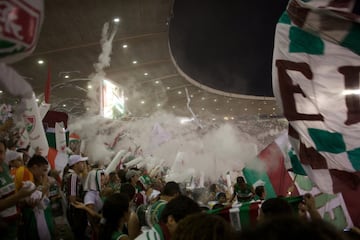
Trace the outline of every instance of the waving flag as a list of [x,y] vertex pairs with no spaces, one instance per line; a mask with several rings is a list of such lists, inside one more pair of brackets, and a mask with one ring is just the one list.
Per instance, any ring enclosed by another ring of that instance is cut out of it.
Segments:
[[331,193],[341,192],[349,209],[350,215],[356,226],[360,226],[360,208],[355,206],[354,199],[360,199],[360,97],[358,93],[360,89],[360,23],[359,8],[356,0],[335,1],[325,0],[309,1],[291,0],[288,5],[287,10],[280,19],[277,25],[273,58],[273,85],[274,93],[289,123],[289,134],[290,140],[305,172],[308,176],[319,188],[322,192]]

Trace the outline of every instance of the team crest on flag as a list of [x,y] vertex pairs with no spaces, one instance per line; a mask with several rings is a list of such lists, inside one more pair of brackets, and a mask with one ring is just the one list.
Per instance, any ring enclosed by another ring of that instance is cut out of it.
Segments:
[[26,116],[25,118],[26,122],[25,121],[26,130],[29,132],[27,133],[32,133],[32,132],[35,128],[36,123],[36,119],[34,115],[30,116]]
[[29,3],[24,3],[25,2],[22,0],[17,1],[0,1],[0,12],[2,17],[0,20],[0,26],[2,30],[0,34],[2,39],[1,46],[2,51],[1,51],[0,55],[7,55],[16,53],[21,52],[30,52],[34,49],[41,23],[42,14],[41,9],[38,5],[38,3],[32,2],[32,7],[24,7]]

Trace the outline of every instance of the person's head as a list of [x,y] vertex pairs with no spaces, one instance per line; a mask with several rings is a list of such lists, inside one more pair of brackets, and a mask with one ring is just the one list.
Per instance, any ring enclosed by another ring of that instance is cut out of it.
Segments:
[[134,186],[129,183],[122,183],[120,189],[120,193],[126,194],[129,198],[129,200],[133,200],[135,196],[136,190]]
[[257,186],[255,189],[255,194],[260,198],[258,199],[264,200],[265,198],[265,194],[266,196],[265,191],[265,187],[263,186]]
[[211,184],[209,187],[209,191],[213,193],[216,193],[218,190],[217,184]]
[[0,140],[0,164],[1,164],[5,161],[6,145],[6,144],[5,140]]
[[87,157],[83,157],[80,155],[71,155],[69,158],[68,164],[70,168],[71,168],[77,173],[81,173],[85,170],[86,164],[86,162],[84,162],[88,159]]
[[17,168],[23,165],[24,165],[22,157],[23,154],[19,152],[12,150],[7,150],[6,153],[5,161],[6,161],[10,168]]
[[139,171],[131,169],[127,171],[125,176],[127,181],[134,185],[138,182],[140,175]]
[[258,219],[260,221],[264,221],[262,220],[267,219],[285,216],[291,216],[294,214],[293,210],[291,206],[287,201],[282,198],[270,198],[263,202],[260,209]]
[[109,182],[113,182],[114,183],[119,182],[119,180],[118,176],[116,172],[110,172],[109,175]]
[[239,184],[245,183],[245,181],[244,177],[240,176],[239,175],[236,179],[236,182]]
[[245,229],[239,234],[238,239],[247,240],[286,240],[290,239],[295,240],[313,239],[320,240],[345,240],[344,236],[333,226],[326,222],[321,220],[309,221],[300,218],[295,216],[290,216],[286,217],[284,216],[282,217],[274,218],[260,223],[253,229]]
[[161,215],[160,220],[161,222],[165,223],[169,230],[170,234],[173,234],[176,228],[178,222],[182,219],[191,214],[201,212],[201,209],[199,205],[195,201],[188,197],[180,195],[167,203]]
[[230,240],[235,239],[235,232],[231,225],[222,218],[218,216],[205,213],[199,213],[197,214],[193,214],[186,217],[179,222],[177,227],[172,237],[172,240],[206,240],[210,239],[215,240],[224,240],[222,239]]
[[170,181],[166,183],[162,191],[162,195],[166,196],[170,199],[169,200],[174,198],[182,194],[181,193],[181,192],[179,184],[173,181]]
[[43,156],[39,155],[33,155],[35,156],[31,157],[27,164],[27,167],[33,175],[35,180],[40,181],[42,181],[43,177],[47,176],[48,170],[49,165],[48,162]]
[[129,204],[129,199],[127,195],[122,193],[115,193],[108,197],[105,201],[103,206],[102,213],[104,219],[103,223],[101,227],[100,233],[103,239],[111,239],[112,234],[123,224],[128,221],[130,215]]
[[222,204],[226,203],[227,199],[226,201],[226,194],[223,192],[219,192],[216,196],[216,201],[217,199],[218,203]]
[[121,169],[117,171],[118,178],[119,178],[121,183],[123,183],[127,182],[126,177],[126,171],[125,169]]

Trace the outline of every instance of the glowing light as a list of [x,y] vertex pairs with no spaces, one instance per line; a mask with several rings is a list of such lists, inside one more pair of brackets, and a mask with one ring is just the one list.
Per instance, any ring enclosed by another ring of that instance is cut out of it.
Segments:
[[124,115],[126,111],[125,108],[125,100],[124,91],[117,85],[116,84],[109,80],[104,79],[101,83],[100,89],[102,89],[101,94],[101,108],[100,110],[103,117],[111,119],[117,119]]
[[1,91],[0,89],[0,94],[3,93],[2,89]]
[[170,89],[169,85],[168,87],[166,87],[167,90],[171,90]]
[[261,111],[263,109],[259,108],[258,107],[258,111]]
[[213,121],[217,120],[215,119],[217,118],[212,118]]
[[159,84],[160,83],[157,79],[155,82],[155,84]]
[[69,75],[65,75],[65,76],[63,77],[67,79],[71,77]]
[[171,107],[174,109],[177,107],[174,105]]
[[136,64],[139,63],[135,60],[131,62],[134,64]]
[[225,115],[224,120],[228,121],[226,120],[228,120],[230,119],[226,116]]
[[139,103],[144,104],[145,104],[145,101],[143,100]]
[[68,105],[64,104],[61,106],[65,107]]
[[191,93],[190,97],[193,98],[194,97]]
[[41,101],[37,98],[36,101],[37,102]]
[[202,111],[206,110],[204,109],[206,108],[201,108]]
[[158,102],[157,107],[160,107],[162,105],[159,103]]
[[244,107],[244,111],[247,111],[249,109],[245,108]]
[[214,99],[214,102],[217,102],[217,99]]
[[91,109],[88,107],[85,109],[88,111]]
[[88,85],[87,87],[88,89],[92,89],[92,85]]
[[124,49],[128,48],[128,45],[127,44],[123,44],[122,46]]
[[44,61],[42,60],[38,60],[38,64],[42,65],[43,63],[44,65]]
[[345,90],[341,93],[344,95],[360,95],[360,89],[353,89],[349,90]]
[[115,23],[119,23],[120,21],[121,20],[117,17],[113,19],[114,24]]
[[178,91],[179,96],[181,94],[183,93],[180,91]]
[[185,124],[194,120],[193,118],[181,118],[180,121],[181,124]]
[[231,120],[234,120],[234,117],[231,117]]
[[274,106],[273,110],[277,109],[275,108]]
[[203,97],[202,96],[201,100],[205,100],[207,98]]
[[148,73],[146,72],[145,71],[144,76],[148,76]]

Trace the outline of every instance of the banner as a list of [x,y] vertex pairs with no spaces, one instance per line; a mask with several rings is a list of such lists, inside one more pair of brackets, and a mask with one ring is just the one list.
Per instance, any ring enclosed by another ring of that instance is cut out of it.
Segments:
[[31,147],[34,149],[39,148],[41,152],[41,155],[45,157],[47,156],[49,147],[48,144],[43,127],[39,111],[34,94],[33,93],[33,97],[29,99],[21,99],[24,103],[26,108],[24,113],[23,114],[23,118],[25,122],[26,129],[28,133]]
[[354,199],[360,199],[360,70],[360,26],[359,13],[355,13],[356,0],[337,1],[319,0],[311,1],[290,0],[287,10],[281,17],[276,27],[275,42],[273,58],[273,86],[274,94],[286,117],[289,122],[289,138],[304,171],[311,180],[322,192],[332,194],[341,192],[354,224],[360,227],[360,208],[355,206]]

